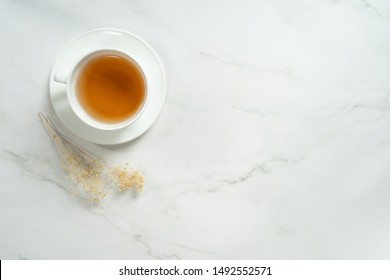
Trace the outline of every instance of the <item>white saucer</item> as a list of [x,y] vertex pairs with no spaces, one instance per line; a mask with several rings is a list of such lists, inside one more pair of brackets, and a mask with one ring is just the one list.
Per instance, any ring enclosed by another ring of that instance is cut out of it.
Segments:
[[[108,28],[109,29],[98,29],[90,31],[78,37],[68,44],[57,57],[53,66],[50,78],[50,95],[54,110],[61,122],[73,133],[89,141],[99,144],[111,145],[124,143],[134,139],[141,135],[148,130],[157,118],[162,109],[166,95],[166,81],[163,67],[156,53],[147,43],[137,36],[126,31]],[[111,131],[106,131],[93,128],[88,126],[79,119],[71,108],[67,98],[66,85],[55,81],[54,74],[67,75],[72,67],[83,57],[87,54],[101,49],[112,49],[125,52],[131,55],[141,65],[147,80],[149,98],[147,106],[141,116],[132,124],[122,129]]]

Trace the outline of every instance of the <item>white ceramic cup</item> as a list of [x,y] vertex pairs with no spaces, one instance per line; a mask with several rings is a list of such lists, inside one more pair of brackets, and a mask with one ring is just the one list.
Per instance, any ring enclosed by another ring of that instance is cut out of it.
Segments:
[[[102,130],[117,130],[128,126],[136,121],[143,112],[147,102],[148,98],[147,82],[142,68],[138,62],[129,55],[123,52],[115,50],[104,49],[92,52],[83,57],[75,66],[71,68],[70,72],[66,76],[57,72],[54,76],[54,81],[61,83],[66,84],[67,97],[72,109],[79,119],[89,126]],[[122,57],[128,60],[133,64],[137,66],[144,80],[145,89],[144,100],[136,112],[127,119],[121,122],[107,123],[97,120],[88,114],[81,105],[77,97],[77,93],[76,84],[78,76],[80,72],[86,64],[88,62],[95,57],[103,55],[111,55],[109,54]]]

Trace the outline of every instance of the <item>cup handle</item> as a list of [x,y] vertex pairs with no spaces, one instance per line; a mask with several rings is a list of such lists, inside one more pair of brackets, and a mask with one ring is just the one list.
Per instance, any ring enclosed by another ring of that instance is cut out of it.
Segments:
[[55,73],[54,75],[54,79],[55,81],[60,83],[67,84],[67,77],[62,75],[58,73]]

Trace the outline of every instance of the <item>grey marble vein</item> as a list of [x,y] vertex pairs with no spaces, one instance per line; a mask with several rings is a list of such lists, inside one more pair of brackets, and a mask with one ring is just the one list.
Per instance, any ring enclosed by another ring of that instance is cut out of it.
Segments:
[[228,179],[223,181],[225,182],[232,185],[233,184],[241,183],[246,181],[252,178],[258,174],[266,174],[272,172],[274,169],[287,167],[293,164],[297,164],[302,160],[300,159],[283,158],[277,157],[273,157],[273,158],[261,162],[256,164],[249,169],[245,174],[235,179]]
[[383,15],[376,7],[371,4],[369,0],[361,0],[366,7],[373,11],[376,15],[380,17],[380,18],[389,19],[390,17],[388,16]]
[[246,63],[235,60],[229,60],[222,58],[215,54],[202,51],[197,51],[197,53],[201,56],[221,63],[224,65],[241,69],[242,70],[258,71],[261,72],[285,76],[289,78],[294,78],[294,75],[292,74],[292,70],[289,68],[271,69],[260,67],[258,65]]

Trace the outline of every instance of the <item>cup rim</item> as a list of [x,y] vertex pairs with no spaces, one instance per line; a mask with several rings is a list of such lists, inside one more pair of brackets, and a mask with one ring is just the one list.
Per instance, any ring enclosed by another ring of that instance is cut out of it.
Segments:
[[[72,69],[67,79],[67,97],[69,101],[70,106],[78,118],[87,125],[100,130],[118,130],[128,126],[135,122],[141,115],[145,109],[148,99],[148,88],[146,76],[139,62],[133,57],[127,53],[123,51],[115,49],[101,49],[89,53],[83,56],[75,65]],[[106,53],[113,53],[120,56],[124,57],[129,60],[136,65],[142,76],[144,81],[145,88],[144,99],[137,112],[124,121],[111,123],[107,123],[99,121],[95,119],[86,112],[80,103],[77,99],[76,89],[75,91],[74,86],[77,80],[77,77],[74,77],[79,71],[82,67],[82,65],[80,65],[85,63],[93,57]]]

